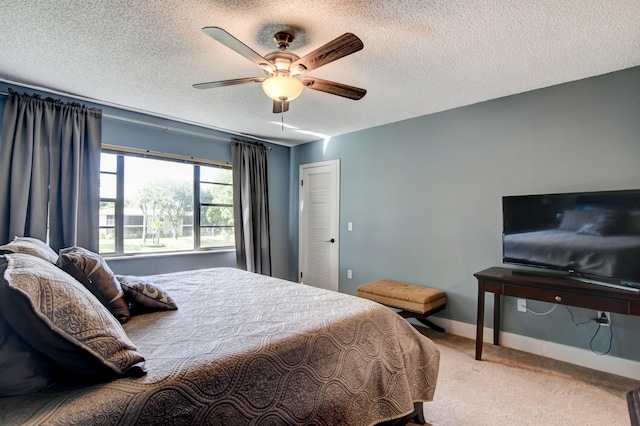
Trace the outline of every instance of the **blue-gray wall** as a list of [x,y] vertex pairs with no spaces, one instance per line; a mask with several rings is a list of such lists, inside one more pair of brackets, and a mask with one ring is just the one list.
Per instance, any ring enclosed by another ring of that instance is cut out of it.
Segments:
[[[228,140],[217,140],[170,130],[166,132],[162,129],[115,119],[104,117],[102,143],[149,150],[227,162],[231,163],[231,148]],[[289,216],[289,181],[290,149],[279,145],[265,144],[273,149],[267,153],[268,165],[271,241],[273,276],[288,278],[289,268],[289,243],[288,238]],[[115,273],[143,275],[172,272],[182,270],[226,266],[236,266],[235,251],[207,251],[174,255],[152,255],[141,257],[127,257],[107,260]],[[147,115],[80,101],[81,103],[102,108],[104,113],[116,116],[153,123],[167,127],[183,129],[189,131],[228,139],[235,136],[216,131]],[[66,101],[75,101],[57,95],[33,90],[0,82],[0,91],[5,92],[10,88],[20,93],[38,93],[45,97],[61,98]],[[3,114],[6,96],[0,96],[0,117]]]
[[[491,266],[501,265],[501,197],[505,195],[640,188],[640,67],[508,97],[356,132],[292,148],[291,182],[297,182],[299,164],[341,159],[340,268],[340,291],[354,295],[359,284],[380,279],[391,279],[441,288],[448,293],[448,307],[439,316],[475,325],[477,286],[473,273]],[[571,321],[569,313],[563,306],[543,318],[516,312],[514,299],[506,298],[504,304],[503,331],[587,349],[596,327],[595,322],[578,328]],[[614,332],[612,355],[640,361],[637,341],[640,330],[640,318],[614,314],[612,320]],[[298,195],[297,184],[291,184],[291,241],[297,242],[296,208]],[[577,321],[595,317],[595,311],[572,308]],[[294,277],[297,266],[297,245],[292,245],[290,267]],[[548,310],[551,305],[530,300],[529,307],[540,312]],[[599,350],[606,348],[606,341],[596,341]],[[347,222],[353,222],[353,232],[347,232]],[[347,269],[353,270],[353,279],[347,279]],[[608,336],[608,330],[603,330],[599,337]]]
[[[359,284],[385,277],[444,289],[448,295],[448,307],[440,316],[470,324],[475,324],[477,286],[472,273],[501,263],[501,196],[517,194],[640,188],[640,67],[382,126],[292,148],[273,145],[268,157],[273,261],[275,276],[296,280],[298,259],[297,185],[299,164],[341,159],[340,291],[354,295]],[[182,135],[105,118],[103,142],[219,160],[230,161],[230,143]],[[542,318],[516,312],[514,300],[507,298],[504,304],[503,329],[509,332],[587,349],[595,328],[591,325],[576,327],[563,307]],[[127,259],[110,263],[118,273],[144,274],[213,266],[233,266],[236,260],[232,252]],[[612,355],[638,361],[640,318],[613,314],[614,337]],[[205,133],[214,131],[104,107],[105,112]],[[571,308],[578,321],[592,317],[593,311]],[[531,301],[528,307],[545,312],[550,305]],[[353,279],[346,279],[346,269],[353,269]],[[348,233],[346,223],[353,222],[353,231]],[[0,96],[0,114],[6,98]],[[0,90],[7,91],[7,85],[0,83]]]

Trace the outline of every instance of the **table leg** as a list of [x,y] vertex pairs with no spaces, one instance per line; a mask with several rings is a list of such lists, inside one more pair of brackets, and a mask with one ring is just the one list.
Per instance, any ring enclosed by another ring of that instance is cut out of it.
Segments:
[[501,297],[500,293],[495,292],[494,295],[494,320],[493,337],[493,341],[494,345],[499,345],[500,332],[501,302]]
[[476,349],[475,360],[481,360],[483,347],[483,339],[484,317],[485,294],[484,287],[484,283],[482,280],[478,280],[478,294],[477,311],[476,334]]

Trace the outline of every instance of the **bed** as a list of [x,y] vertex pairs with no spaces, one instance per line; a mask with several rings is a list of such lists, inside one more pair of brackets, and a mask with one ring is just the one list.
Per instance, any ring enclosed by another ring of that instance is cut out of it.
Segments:
[[587,274],[616,277],[637,277],[640,283],[640,235],[595,236],[578,234],[574,231],[552,229],[548,230],[504,235],[504,249],[505,257],[512,261],[524,260],[543,265],[550,265],[577,270]]
[[554,266],[564,269],[573,269],[582,273],[613,277],[624,277],[628,279],[635,277],[632,281],[640,282],[640,212],[636,211],[629,212],[590,210],[572,210],[564,212],[564,218],[557,228],[505,234],[503,239],[505,259],[511,262],[531,263]]
[[270,425],[372,425],[407,416],[421,403],[434,399],[440,354],[434,344],[391,310],[368,300],[230,268],[215,268],[143,277],[139,277],[143,282],[152,283],[175,303],[179,309],[150,312],[131,316],[122,326],[138,354],[144,357],[144,373],[91,384],[56,383],[34,393],[0,398],[0,424],[57,425],[81,424]]

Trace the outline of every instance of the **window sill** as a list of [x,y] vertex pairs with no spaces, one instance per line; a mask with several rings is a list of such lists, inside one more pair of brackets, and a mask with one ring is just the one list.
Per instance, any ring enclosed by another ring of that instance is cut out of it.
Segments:
[[231,248],[226,248],[224,249],[215,249],[191,251],[177,252],[169,252],[147,253],[136,254],[112,255],[104,254],[106,255],[101,255],[107,262],[123,260],[144,259],[164,257],[196,256],[209,255],[220,253],[224,253],[235,252],[235,249]]

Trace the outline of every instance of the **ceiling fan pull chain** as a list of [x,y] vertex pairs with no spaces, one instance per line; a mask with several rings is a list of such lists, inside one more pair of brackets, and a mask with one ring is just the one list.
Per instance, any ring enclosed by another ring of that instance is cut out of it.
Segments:
[[284,104],[287,98],[283,97],[280,98],[281,104],[281,130],[284,131]]

